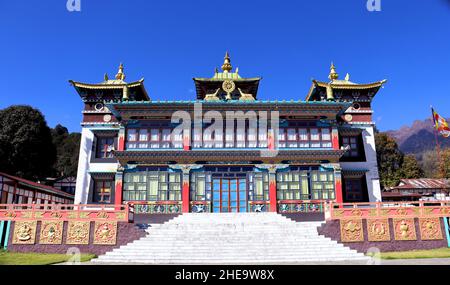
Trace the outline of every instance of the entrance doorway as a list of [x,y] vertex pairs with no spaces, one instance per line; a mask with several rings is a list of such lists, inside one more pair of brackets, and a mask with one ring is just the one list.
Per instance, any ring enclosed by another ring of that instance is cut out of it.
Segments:
[[247,212],[247,183],[245,178],[212,178],[212,190],[213,194],[212,196],[213,212]]

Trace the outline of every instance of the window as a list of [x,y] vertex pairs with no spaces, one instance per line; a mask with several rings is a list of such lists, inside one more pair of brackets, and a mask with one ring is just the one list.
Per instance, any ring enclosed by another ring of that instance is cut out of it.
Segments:
[[327,171],[311,171],[311,177],[312,199],[315,200],[320,199],[318,200],[327,199],[335,199],[334,182],[334,173]]
[[267,147],[267,130],[265,129],[259,129],[258,138],[258,147],[265,148]]
[[280,128],[279,130],[278,137],[279,144],[278,145],[279,148],[283,148],[286,147],[286,142],[287,138],[286,135],[285,130],[284,128]]
[[245,146],[245,140],[246,142],[245,135],[245,128],[242,128],[238,127],[236,131],[236,147],[239,148],[244,148]]
[[249,128],[247,132],[248,147],[251,148],[256,148],[257,146],[257,129],[255,128]]
[[97,137],[96,158],[112,158],[113,156],[113,151],[115,148],[115,138],[113,137]]
[[251,197],[251,200],[256,201],[265,201],[269,200],[269,174],[266,172],[254,172],[249,175],[249,193]]
[[291,128],[287,129],[287,147],[293,148],[297,147],[297,138],[296,129],[294,128]]
[[171,146],[171,130],[169,129],[162,129],[162,138],[161,147],[164,148],[170,148]]
[[193,201],[205,201],[210,199],[211,187],[211,175],[210,173],[198,172],[193,172],[190,176],[190,191],[190,199]]
[[177,172],[157,171],[138,171],[140,172],[125,173],[124,178],[124,188],[123,195],[124,201],[177,201],[181,200],[181,173]]
[[280,200],[310,200],[308,181],[308,175],[307,171],[294,171],[292,172],[283,172],[277,173],[277,198]]
[[322,135],[321,139],[322,143],[322,147],[326,148],[330,148],[332,147],[331,136],[331,132],[329,128],[322,128],[321,131],[321,135]]
[[311,146],[313,148],[319,148],[321,146],[320,142],[320,138],[319,129],[315,128],[311,128],[310,130],[310,134]]
[[110,203],[111,201],[111,196],[113,181],[107,180],[95,180],[94,185],[94,196],[93,198],[94,202],[99,203]]
[[305,128],[300,128],[299,131],[299,147],[302,148],[308,148],[310,144],[309,143],[308,130]]
[[357,157],[359,156],[359,152],[357,138],[356,136],[352,136],[350,137],[342,137],[342,146],[346,147],[348,146],[351,148],[343,155],[346,157]]
[[137,130],[135,129],[129,129],[127,132],[127,148],[133,149],[136,148],[137,134]]
[[361,179],[357,178],[346,178],[345,181],[345,197],[346,201],[351,202],[358,201],[362,201],[363,199],[363,194],[362,183]]

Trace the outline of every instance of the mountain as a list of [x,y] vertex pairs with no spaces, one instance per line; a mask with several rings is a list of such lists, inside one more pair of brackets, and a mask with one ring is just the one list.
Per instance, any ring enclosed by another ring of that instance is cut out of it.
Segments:
[[[419,157],[426,151],[434,150],[436,146],[436,137],[432,120],[433,119],[429,118],[424,120],[415,120],[411,126],[404,126],[397,130],[391,130],[386,132],[396,140],[398,144],[401,151],[408,154],[413,154]],[[438,136],[438,140],[441,148],[445,148],[450,147],[450,138],[445,138],[441,136]],[[446,120],[450,123],[450,118]]]

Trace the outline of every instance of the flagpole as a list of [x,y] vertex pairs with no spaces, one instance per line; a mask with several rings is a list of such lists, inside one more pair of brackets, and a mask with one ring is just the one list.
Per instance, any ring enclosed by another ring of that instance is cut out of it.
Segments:
[[439,172],[441,172],[441,176],[445,179],[444,168],[441,169],[441,164],[443,163],[440,151],[440,146],[438,138],[438,132],[435,125],[434,110],[432,106],[430,106],[432,111],[432,121],[434,124],[434,128],[433,126],[435,137],[436,143],[436,147],[438,167]]

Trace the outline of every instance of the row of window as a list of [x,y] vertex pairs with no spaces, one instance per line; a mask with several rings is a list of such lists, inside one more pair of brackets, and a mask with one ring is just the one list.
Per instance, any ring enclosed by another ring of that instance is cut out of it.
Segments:
[[126,173],[124,176],[123,201],[163,201],[165,200],[176,201],[181,200],[181,173],[175,172],[153,171],[146,172]]
[[[239,129],[234,132],[230,132],[218,133],[205,131],[202,133],[194,131],[192,144],[194,148],[234,148],[246,148],[267,147],[268,141],[268,136],[267,131],[262,131],[258,132],[254,129],[246,128],[244,131]],[[331,128],[280,128],[278,135],[279,147],[286,148],[332,148],[331,135]],[[183,138],[181,133],[172,135],[172,130],[169,128],[153,128],[149,129],[127,129],[127,149],[167,148],[183,148]],[[106,153],[108,149],[107,145],[99,149],[99,152]]]
[[[181,201],[181,196],[182,178],[181,173],[176,172],[156,171],[142,171],[144,172],[125,173],[124,178],[123,201]],[[334,182],[334,176],[333,172],[316,171],[295,171],[277,173],[277,199],[284,200],[335,199]],[[194,201],[210,201],[217,187],[218,180],[222,184],[239,180],[240,190],[246,190],[249,196],[244,199],[252,201],[269,200],[269,175],[265,172],[249,172],[242,178],[226,178],[215,179],[210,172],[195,172],[191,174],[190,183],[190,199]],[[111,190],[110,185],[106,186],[102,186],[98,191],[102,192],[106,197],[110,197]],[[106,202],[108,199],[98,199],[96,200]],[[100,182],[95,185],[103,185]]]
[[278,135],[279,147],[298,148],[332,148],[331,133],[331,129],[327,128],[281,128]]
[[34,200],[35,204],[49,204],[53,203],[62,204],[69,204],[73,202],[67,199],[51,195],[37,192],[33,195],[33,191],[20,188],[16,188],[15,191],[13,186],[5,184],[0,184],[0,204],[32,204]]

